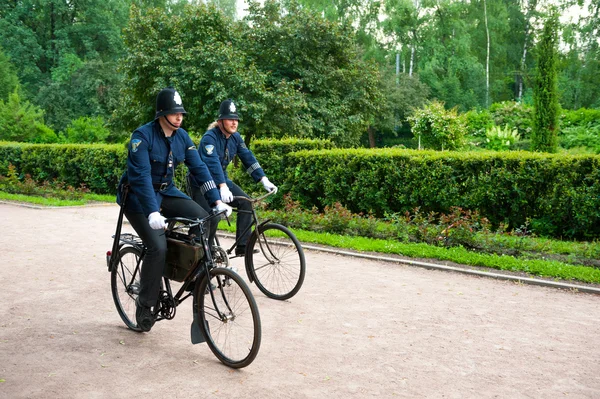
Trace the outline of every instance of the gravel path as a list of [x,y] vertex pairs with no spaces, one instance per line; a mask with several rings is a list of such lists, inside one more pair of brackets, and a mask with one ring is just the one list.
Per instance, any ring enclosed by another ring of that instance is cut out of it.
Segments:
[[[0,398],[127,398],[149,394],[153,397],[183,398],[445,398],[600,398],[600,298],[596,295],[573,292],[336,255],[306,250],[307,274],[303,289],[289,301],[280,302],[268,299],[252,285],[260,309],[263,331],[261,350],[253,364],[241,370],[232,370],[222,365],[205,345],[190,344],[191,303],[182,303],[174,320],[158,322],[150,333],[135,333],[125,328],[113,305],[104,254],[110,247],[119,208],[112,206],[48,209],[36,209],[0,203],[0,211],[5,228],[0,237],[0,285],[3,291],[0,309]],[[232,262],[243,270],[240,258]]]

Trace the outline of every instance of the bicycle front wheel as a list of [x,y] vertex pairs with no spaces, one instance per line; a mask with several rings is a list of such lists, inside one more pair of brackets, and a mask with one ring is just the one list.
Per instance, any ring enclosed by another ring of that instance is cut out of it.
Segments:
[[[252,274],[251,278],[260,290],[268,297],[279,300],[285,300],[294,296],[302,286],[305,276],[305,257],[300,243],[292,232],[284,226],[273,223],[268,223],[254,230],[247,244],[246,259],[247,271]],[[254,253],[255,248],[259,251]]]
[[130,247],[123,247],[114,255],[119,257],[115,260],[113,269],[111,273],[111,290],[114,302],[118,312],[122,320],[129,329],[140,332],[142,331],[138,326],[136,320],[136,307],[135,300],[139,294],[140,288],[140,274],[141,252],[138,248]]
[[[209,347],[216,357],[224,364],[233,368],[240,368],[248,366],[254,360],[258,353],[261,341],[261,323],[257,304],[248,286],[238,274],[226,268],[215,268],[210,271],[210,279],[205,277],[197,288],[196,295],[200,329],[203,333]],[[209,279],[211,284],[209,289]]]

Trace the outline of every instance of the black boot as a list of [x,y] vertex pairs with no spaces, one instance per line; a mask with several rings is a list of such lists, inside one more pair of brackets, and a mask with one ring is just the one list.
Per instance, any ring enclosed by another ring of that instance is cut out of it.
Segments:
[[141,330],[145,332],[149,332],[155,323],[155,319],[153,315],[150,307],[145,306],[141,304],[139,300],[139,295],[136,299],[136,321],[138,326]]

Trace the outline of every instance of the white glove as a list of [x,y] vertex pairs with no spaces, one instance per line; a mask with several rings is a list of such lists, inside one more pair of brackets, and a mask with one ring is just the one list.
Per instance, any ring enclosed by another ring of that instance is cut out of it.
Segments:
[[232,207],[228,205],[223,202],[221,202],[216,205],[215,209],[217,213],[220,212],[225,211],[225,216],[228,217],[232,214]]
[[161,229],[165,229],[167,226],[165,222],[165,218],[158,212],[152,212],[148,217],[149,223],[151,228],[157,230]]
[[233,201],[233,195],[227,185],[225,185],[220,187],[220,192],[221,200],[226,203],[229,203]]
[[263,185],[266,191],[270,192],[277,189],[277,187],[272,183],[269,180],[265,175],[261,180],[261,182]]

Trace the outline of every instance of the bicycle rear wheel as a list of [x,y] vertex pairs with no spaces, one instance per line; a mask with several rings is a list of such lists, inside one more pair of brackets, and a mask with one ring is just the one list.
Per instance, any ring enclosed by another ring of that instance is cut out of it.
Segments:
[[137,326],[136,317],[136,307],[135,300],[139,294],[140,288],[140,276],[141,252],[138,248],[130,247],[124,247],[119,250],[111,275],[111,290],[115,305],[122,320],[129,329],[140,332],[143,331]]
[[210,281],[214,287],[206,294],[209,279],[205,277],[197,288],[196,294],[199,316],[200,329],[203,333],[209,347],[216,357],[224,364],[233,368],[240,368],[248,366],[254,360],[258,353],[261,341],[261,323],[257,304],[248,286],[239,275],[227,268],[215,268],[210,271]]
[[[292,232],[284,226],[273,223],[268,223],[257,228],[253,233],[248,241],[245,260],[248,272],[253,274],[250,278],[265,295],[273,299],[284,300],[291,298],[299,291],[304,281],[306,265],[303,250],[300,243]],[[258,253],[254,253],[255,248],[259,250]]]

